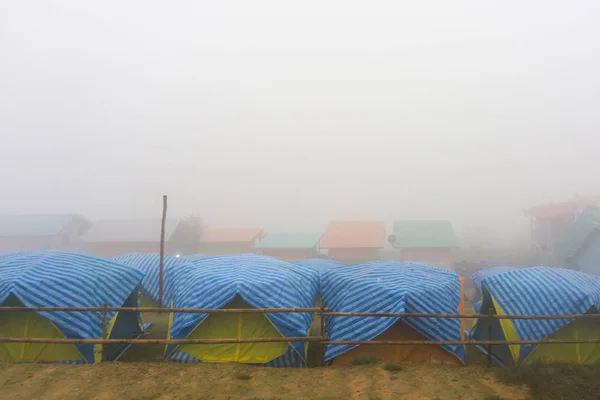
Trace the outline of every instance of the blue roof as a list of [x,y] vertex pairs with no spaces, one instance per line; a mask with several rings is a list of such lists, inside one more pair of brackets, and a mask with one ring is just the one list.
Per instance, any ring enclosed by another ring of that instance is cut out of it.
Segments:
[[[160,255],[156,253],[131,253],[112,258],[114,261],[123,264],[141,271],[144,273],[140,288],[141,292],[155,303],[159,304],[159,293],[160,259]],[[190,261],[179,257],[164,256],[164,281],[163,306],[169,306],[172,299],[172,286],[167,277],[169,268],[186,263]]]
[[[507,315],[556,315],[583,314],[588,312],[594,307],[600,311],[600,279],[594,276],[572,270],[546,267],[534,267],[510,271],[493,275],[483,279],[482,284]],[[559,320],[512,320],[520,340],[542,340],[572,321],[567,319]],[[522,361],[532,352],[536,345],[521,345],[520,361]]]
[[318,272],[320,277],[326,272],[331,269],[334,268],[344,267],[346,264],[331,260],[327,259],[317,258],[312,258],[310,259],[306,259],[293,262],[298,265],[305,266],[313,269]]
[[[323,305],[333,311],[344,312],[415,313],[439,313],[454,314],[458,313],[461,297],[461,282],[458,275],[450,271],[415,263],[391,262],[372,262],[367,264],[346,266],[342,268],[333,268],[322,275],[322,291]],[[388,329],[396,322],[398,318],[364,317],[333,317],[326,317],[326,329],[332,340],[354,340],[367,341],[373,339]],[[425,336],[434,341],[461,339],[461,323],[459,319],[407,318],[403,321]],[[329,345],[326,350],[325,360],[330,360],[356,347],[356,345]],[[463,346],[443,346],[444,349],[464,360],[465,353]]]
[[[173,268],[171,277],[174,287],[174,307],[205,308],[219,309],[231,302],[236,296],[240,296],[246,303],[255,308],[283,308],[314,307],[317,299],[319,282],[318,273],[313,269],[272,258],[249,254],[208,258],[196,261],[184,268]],[[276,313],[266,315],[285,337],[306,336],[312,320],[312,313]],[[169,333],[173,339],[185,338],[208,314],[194,314],[176,313]],[[291,343],[299,355],[305,356],[303,343]],[[171,346],[167,352],[168,356],[175,346]]]
[[318,269],[324,271],[333,268],[345,266],[346,264],[331,260],[327,259],[319,258],[311,258],[293,262],[296,264],[310,267]]
[[[0,305],[12,294],[26,307],[100,307],[106,304],[111,307],[121,307],[142,279],[143,273],[136,270],[106,259],[75,252],[47,251],[37,251],[0,257]],[[88,312],[39,312],[39,314],[49,320],[68,338],[99,338],[102,334],[102,318],[98,313]],[[76,345],[89,363],[94,361],[93,345]],[[112,311],[108,316],[109,320],[115,315]]]
[[472,281],[476,290],[476,298],[480,299],[482,295],[482,281],[488,277],[501,273],[515,270],[516,268],[511,267],[507,266],[497,266],[499,267],[494,267],[480,270],[475,273],[470,277]]
[[582,212],[566,234],[564,239],[559,243],[558,247],[562,256],[566,259],[567,263],[571,263],[572,259],[584,246],[586,242],[592,235],[600,230],[600,207],[588,206]]
[[181,258],[187,260],[194,261],[210,257],[204,254],[198,253],[196,254],[190,254],[181,256]]
[[65,226],[69,224],[77,215],[71,214],[57,215],[47,214],[32,214],[28,215],[0,215],[0,236],[48,236],[55,235],[61,232]]

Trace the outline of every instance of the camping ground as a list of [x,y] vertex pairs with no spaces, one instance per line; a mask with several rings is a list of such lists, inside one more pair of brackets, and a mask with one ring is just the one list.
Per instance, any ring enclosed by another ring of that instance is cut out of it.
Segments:
[[[267,368],[225,364],[183,364],[161,362],[163,346],[137,345],[128,350],[122,362],[91,365],[21,364],[0,364],[0,391],[2,399],[49,399],[125,399],[148,400],[152,399],[271,400],[303,399],[340,400],[354,399],[367,400],[435,400],[481,399],[486,400],[515,399],[598,399],[600,366],[581,367],[565,366],[541,367],[524,367],[513,370],[485,367],[483,357],[472,347],[468,349],[468,367],[371,364],[368,359],[349,367],[322,367],[298,369]],[[154,322],[149,337],[164,337],[167,327],[167,314],[145,314],[144,319]],[[319,357],[319,347],[309,352],[309,363],[315,365]]]
[[531,367],[513,371],[476,366],[468,367],[366,365],[345,367],[293,369],[279,369],[234,365],[155,363],[130,363],[120,362],[94,365],[18,364],[0,364],[0,391],[4,400],[38,399],[42,400],[97,399],[127,399],[148,400],[152,399],[271,400],[303,399],[340,400],[357,399],[366,400],[431,399],[449,400],[468,399],[498,400],[539,399],[597,399],[600,383],[596,378],[600,372],[600,367],[555,367],[537,368]]

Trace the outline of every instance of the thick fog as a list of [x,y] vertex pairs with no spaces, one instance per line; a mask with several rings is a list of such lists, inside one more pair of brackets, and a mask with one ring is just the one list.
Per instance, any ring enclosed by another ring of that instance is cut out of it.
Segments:
[[329,219],[450,219],[459,232],[480,231],[511,240],[525,234],[530,224],[521,209],[532,205],[600,192],[597,157],[600,139],[600,1],[381,1],[106,1],[4,1],[0,2],[0,210],[0,214],[78,212],[92,219],[160,217],[161,194],[169,194],[169,215],[182,217],[194,213],[213,226],[258,226],[274,230],[322,230]]

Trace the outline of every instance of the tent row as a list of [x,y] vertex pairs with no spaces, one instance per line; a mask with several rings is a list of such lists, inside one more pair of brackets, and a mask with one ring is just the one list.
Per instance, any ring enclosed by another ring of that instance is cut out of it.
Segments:
[[[310,259],[293,263],[253,254],[216,257],[164,258],[164,304],[179,308],[225,309],[311,308],[320,303],[334,312],[351,312],[453,314],[464,313],[464,281],[456,273],[427,265],[397,261],[347,265],[321,259]],[[136,306],[140,301],[155,305],[158,301],[159,257],[154,254],[129,254],[109,260],[75,252],[44,251],[0,255],[0,304],[31,307],[102,306]],[[569,337],[598,338],[600,331],[599,320],[479,320],[467,331],[462,319],[446,318],[327,316],[324,322],[325,334],[335,341],[361,342],[374,340],[452,342],[464,340],[466,335],[479,340],[487,339],[488,323],[492,323],[493,340],[532,340]],[[512,315],[556,315],[597,313],[600,308],[600,282],[595,276],[564,269],[535,267],[524,269],[499,268],[474,276],[473,280],[480,294],[479,312]],[[320,333],[311,330],[315,325],[313,313],[172,313],[169,318],[167,339],[298,338]],[[165,360],[180,362],[243,363],[270,366],[302,367],[308,364],[307,342],[286,340],[277,342],[167,345],[164,352]],[[102,313],[40,312],[27,313],[3,311],[0,315],[0,337],[99,338],[102,334]],[[328,344],[323,357],[326,363],[336,365],[352,364],[359,357],[369,356],[383,362],[464,365],[466,357],[465,347],[460,345],[361,345],[348,343],[343,345]],[[0,361],[92,363],[101,359],[116,360],[127,350],[127,346],[0,343]],[[501,365],[554,361],[588,363],[600,361],[600,348],[597,344],[573,345],[492,346],[493,358]],[[109,313],[108,337],[113,338],[141,337],[148,327],[137,313]]]

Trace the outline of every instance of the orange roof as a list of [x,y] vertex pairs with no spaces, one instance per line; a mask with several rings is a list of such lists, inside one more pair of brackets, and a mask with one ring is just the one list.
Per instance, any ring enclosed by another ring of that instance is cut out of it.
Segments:
[[264,229],[252,228],[207,228],[202,231],[200,239],[200,243],[206,244],[213,243],[241,243],[250,242],[262,235]]
[[385,245],[385,226],[383,222],[379,221],[331,221],[320,243],[320,247],[324,249],[345,248],[383,248]]
[[540,205],[523,210],[524,213],[538,218],[554,218],[571,214],[573,214],[581,210],[587,206],[596,205],[600,202],[600,196],[589,196],[587,197],[579,197],[573,200],[567,202],[555,203]]

